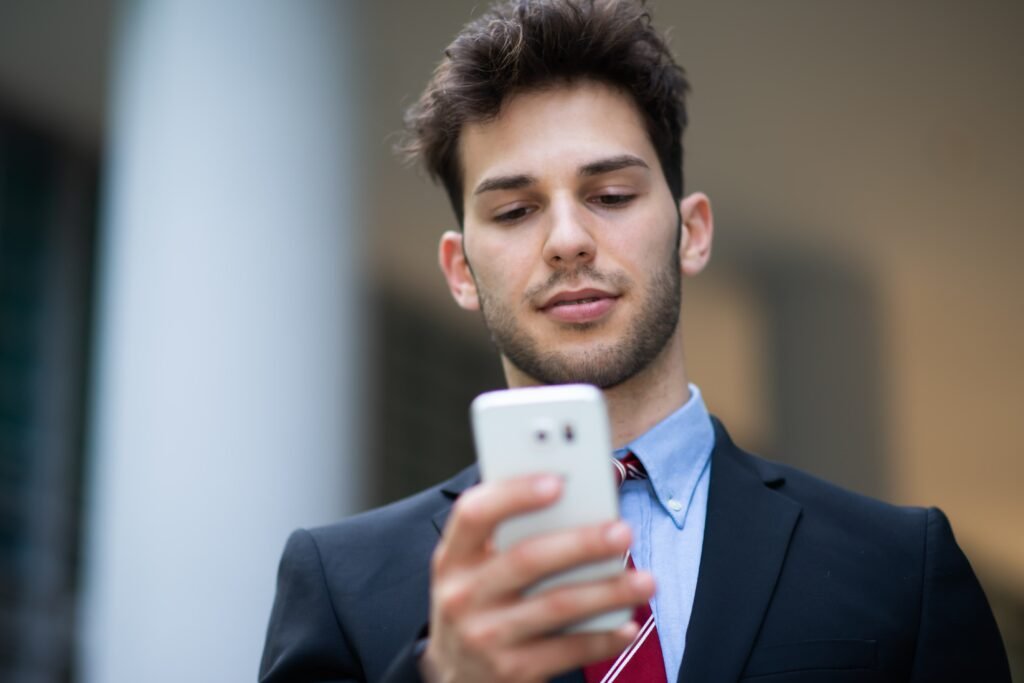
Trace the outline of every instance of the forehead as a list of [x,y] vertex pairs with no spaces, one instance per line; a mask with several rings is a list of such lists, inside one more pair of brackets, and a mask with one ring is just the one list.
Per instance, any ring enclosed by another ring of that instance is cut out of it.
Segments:
[[562,172],[574,172],[581,166],[598,158],[628,154],[642,158],[652,170],[661,166],[647,132],[642,114],[630,95],[607,85],[590,80],[512,95],[503,105],[497,117],[486,122],[466,124],[460,136],[460,157],[464,174],[464,190],[469,191],[484,177],[526,173],[541,178]]

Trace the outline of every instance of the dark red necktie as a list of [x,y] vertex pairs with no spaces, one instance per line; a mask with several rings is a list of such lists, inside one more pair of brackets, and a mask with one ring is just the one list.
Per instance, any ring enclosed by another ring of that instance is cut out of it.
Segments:
[[[583,670],[586,683],[611,683],[615,681],[622,683],[667,683],[663,657],[653,614],[648,603],[635,607],[634,619],[641,627],[634,640],[618,657],[586,666]],[[620,461],[612,460],[619,485],[627,479],[647,479],[642,463],[631,453]],[[635,568],[629,552],[627,551],[625,560],[627,568],[631,570]]]

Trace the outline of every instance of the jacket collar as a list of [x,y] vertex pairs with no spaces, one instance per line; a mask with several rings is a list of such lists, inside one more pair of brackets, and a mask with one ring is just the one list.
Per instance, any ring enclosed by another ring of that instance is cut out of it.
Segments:
[[445,500],[443,505],[433,516],[433,523],[439,534],[443,531],[446,522],[451,511],[454,500],[468,488],[479,483],[480,479],[478,467],[474,464],[464,469],[450,479],[442,483],[439,488],[440,492]]

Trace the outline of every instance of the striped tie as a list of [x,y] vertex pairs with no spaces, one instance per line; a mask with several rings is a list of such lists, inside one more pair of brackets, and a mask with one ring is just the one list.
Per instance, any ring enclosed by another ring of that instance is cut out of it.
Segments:
[[[623,683],[667,683],[663,657],[653,614],[648,603],[635,607],[634,619],[641,627],[634,640],[618,657],[586,666],[583,670],[586,683],[609,683],[616,681]],[[634,454],[630,453],[621,460],[613,459],[616,477],[620,486],[625,479],[647,479],[646,471]],[[635,568],[628,550],[625,559],[626,566],[630,569]]]

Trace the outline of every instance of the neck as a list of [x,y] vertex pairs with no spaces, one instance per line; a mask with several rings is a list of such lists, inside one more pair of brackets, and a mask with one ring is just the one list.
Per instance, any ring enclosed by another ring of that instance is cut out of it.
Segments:
[[621,384],[603,391],[608,408],[612,438],[613,448],[621,448],[647,431],[686,403],[690,395],[685,368],[681,336],[677,334],[650,365],[633,377]]
[[[650,429],[659,422],[686,403],[690,395],[685,368],[681,333],[678,329],[656,358],[644,369],[621,384],[602,390],[608,408],[613,448],[621,448]],[[523,373],[506,359],[501,357],[509,387],[531,386],[541,384]]]

